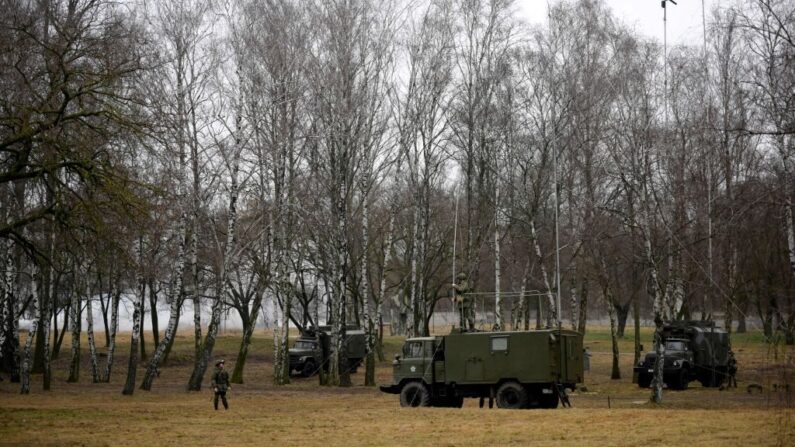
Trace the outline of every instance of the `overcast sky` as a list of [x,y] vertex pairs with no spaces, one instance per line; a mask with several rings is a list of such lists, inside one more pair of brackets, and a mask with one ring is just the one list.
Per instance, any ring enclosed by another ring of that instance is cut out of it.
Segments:
[[[663,39],[663,11],[660,0],[603,0],[620,20],[643,34],[658,39],[661,43]],[[668,39],[670,45],[685,43],[700,44],[702,37],[702,0],[676,0],[677,5],[668,4]],[[532,23],[542,23],[546,22],[547,0],[517,0],[517,4],[525,19]],[[720,4],[722,0],[704,0],[706,6],[707,20],[709,21],[710,11],[713,6]]]

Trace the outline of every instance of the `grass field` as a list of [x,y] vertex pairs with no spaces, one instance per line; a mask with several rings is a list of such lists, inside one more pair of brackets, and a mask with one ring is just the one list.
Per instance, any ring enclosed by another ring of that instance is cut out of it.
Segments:
[[[505,410],[478,408],[477,401],[469,398],[462,409],[400,409],[397,396],[382,394],[376,389],[363,386],[363,367],[353,377],[355,386],[348,388],[319,387],[316,378],[293,378],[292,384],[278,388],[271,383],[272,338],[259,330],[251,349],[243,385],[235,385],[230,394],[230,411],[213,411],[209,386],[201,392],[185,392],[192,361],[192,333],[180,334],[169,365],[164,367],[151,392],[136,390],[134,397],[121,396],[129,347],[129,334],[121,334],[118,361],[110,384],[92,384],[86,350],[83,355],[80,384],[66,383],[68,346],[54,365],[53,391],[41,391],[41,376],[34,376],[31,395],[19,396],[19,385],[0,381],[0,445],[68,446],[73,445],[302,445],[417,445],[464,446],[471,445],[694,446],[731,445],[795,446],[795,412],[792,392],[772,391],[773,386],[788,383],[795,392],[793,349],[765,345],[759,333],[735,335],[732,342],[739,362],[739,389],[728,391],[701,388],[696,381],[688,391],[666,391],[662,406],[648,404],[649,391],[631,384],[633,359],[631,333],[620,343],[622,380],[610,380],[610,336],[604,328],[591,328],[585,340],[592,353],[591,371],[586,374],[585,390],[571,395],[573,408],[550,410]],[[231,372],[240,336],[231,332],[220,337],[215,356],[225,358]],[[388,383],[392,377],[388,360],[377,367],[377,382]],[[389,337],[386,342],[387,359],[400,348],[403,339]],[[744,387],[751,382],[763,385],[765,392],[749,395]],[[642,332],[644,346],[651,348],[651,331]]]

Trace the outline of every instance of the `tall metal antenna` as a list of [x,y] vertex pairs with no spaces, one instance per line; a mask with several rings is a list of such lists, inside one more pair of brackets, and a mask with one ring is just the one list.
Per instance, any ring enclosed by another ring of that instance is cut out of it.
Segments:
[[[558,160],[557,141],[553,141],[552,147],[553,155],[553,172],[554,194],[554,223],[555,245],[555,277],[556,299],[555,308],[556,306],[556,317],[558,329],[562,329],[562,309],[560,291],[560,264],[559,253],[560,249],[559,238],[559,211],[558,206],[559,202],[558,191]],[[548,26],[551,30],[551,7],[548,1],[547,6],[547,12]]]
[[[708,259],[709,263],[708,268],[709,281],[707,291],[704,296],[704,301],[702,304],[702,320],[707,314],[708,296],[711,297],[714,285],[713,268],[713,255],[712,200],[712,188],[713,180],[712,161],[711,157],[707,157],[706,163],[707,173],[707,195],[708,245]],[[706,26],[705,0],[702,0],[702,22],[704,70],[705,80],[705,88],[707,95],[707,120],[712,109],[712,103],[711,86],[709,72],[709,61],[707,45]],[[708,151],[711,146],[707,143]]]
[[669,2],[677,5],[676,0],[661,0],[661,6],[664,11],[663,22],[664,20],[664,90],[664,110],[665,124],[666,130],[668,125],[668,82],[667,69],[668,71],[667,62],[667,9],[666,4]]

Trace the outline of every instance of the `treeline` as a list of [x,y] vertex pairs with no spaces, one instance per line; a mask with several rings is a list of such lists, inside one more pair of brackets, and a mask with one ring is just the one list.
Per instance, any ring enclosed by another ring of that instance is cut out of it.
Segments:
[[[49,390],[51,358],[70,354],[69,381],[79,381],[81,331],[87,331],[93,382],[110,380],[120,304],[128,301],[135,310],[125,394],[135,390],[139,363],[147,367],[139,387],[150,390],[169,352],[183,310],[194,309],[195,356],[188,389],[201,389],[223,312],[234,308],[244,325],[233,381],[240,383],[254,326],[264,318],[274,325],[274,381],[288,383],[287,323],[300,327],[329,323],[339,336],[350,323],[365,327],[368,335],[367,384],[372,384],[385,319],[406,334],[427,335],[434,311],[453,310],[448,299],[453,269],[467,273],[470,286],[482,293],[495,330],[565,325],[585,332],[588,312],[609,316],[615,355],[629,319],[718,319],[728,328],[743,332],[751,321],[762,320],[765,336],[795,344],[795,229],[792,176],[795,139],[795,6],[785,0],[745,0],[707,11],[706,39],[668,49],[628,28],[599,0],[564,1],[551,5],[545,25],[536,29],[518,20],[512,0],[288,0],[117,2],[98,0],[4,0],[0,28],[0,347],[2,368],[28,392],[30,372],[42,372]],[[351,384],[343,357],[320,380],[330,384]],[[102,323],[108,363],[100,365],[94,331]],[[142,335],[148,308],[155,343],[147,351]],[[21,341],[19,319],[34,321]],[[169,307],[169,321],[157,321],[157,308]],[[555,301],[559,292],[564,302],[559,316]],[[97,306],[104,321],[92,321]]]

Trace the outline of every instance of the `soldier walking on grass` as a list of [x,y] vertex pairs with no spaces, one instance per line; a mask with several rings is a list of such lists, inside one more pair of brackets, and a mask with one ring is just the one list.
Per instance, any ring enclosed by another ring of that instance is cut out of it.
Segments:
[[223,359],[216,362],[216,368],[213,373],[211,383],[215,394],[214,397],[214,407],[216,411],[218,408],[219,396],[223,404],[224,408],[228,410],[228,404],[226,396],[226,391],[232,388],[229,381],[229,375],[224,368],[224,361]]

